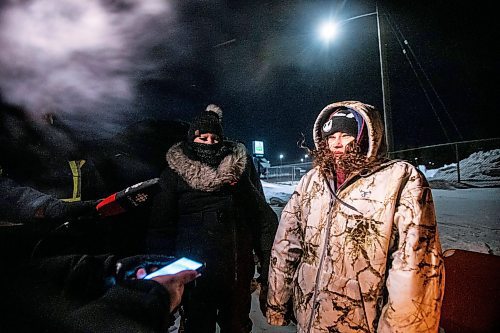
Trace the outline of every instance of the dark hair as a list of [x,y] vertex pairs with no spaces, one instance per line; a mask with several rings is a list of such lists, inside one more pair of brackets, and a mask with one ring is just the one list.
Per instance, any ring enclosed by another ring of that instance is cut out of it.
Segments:
[[383,161],[375,157],[368,158],[365,154],[362,153],[360,145],[353,141],[346,145],[345,154],[339,156],[335,156],[328,147],[327,139],[320,141],[317,149],[307,149],[308,153],[313,159],[313,166],[318,168],[323,175],[329,178],[334,178],[336,174],[336,170],[342,170],[347,177],[363,169],[370,168],[379,164]]

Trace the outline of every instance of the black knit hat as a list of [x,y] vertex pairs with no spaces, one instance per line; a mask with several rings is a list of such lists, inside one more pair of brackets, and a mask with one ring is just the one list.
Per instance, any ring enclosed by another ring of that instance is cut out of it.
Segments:
[[345,108],[336,111],[330,115],[329,119],[324,123],[321,129],[321,134],[323,139],[337,132],[341,132],[346,133],[356,138],[358,134],[358,123],[354,115],[349,109]]
[[205,133],[211,133],[216,135],[220,138],[224,137],[223,136],[223,131],[221,121],[221,117],[218,113],[222,114],[222,111],[219,107],[219,113],[211,108],[208,108],[212,105],[209,105],[202,113],[193,120],[189,128],[188,133],[188,140],[192,141],[198,136]]

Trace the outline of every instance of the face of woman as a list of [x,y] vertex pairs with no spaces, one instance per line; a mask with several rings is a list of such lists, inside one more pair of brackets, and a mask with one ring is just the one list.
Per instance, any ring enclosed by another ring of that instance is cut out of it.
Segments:
[[355,140],[356,139],[352,136],[346,133],[340,132],[336,132],[328,137],[328,146],[331,152],[335,154],[336,155],[341,155],[345,153],[345,149],[347,145],[351,142]]
[[195,137],[193,141],[196,143],[209,144],[215,144],[219,142],[219,139],[217,135],[210,133],[204,133],[200,135],[196,137]]

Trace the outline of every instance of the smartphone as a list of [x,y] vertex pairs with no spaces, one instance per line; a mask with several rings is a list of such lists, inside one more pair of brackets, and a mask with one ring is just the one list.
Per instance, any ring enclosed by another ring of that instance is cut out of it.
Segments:
[[204,266],[204,264],[185,257],[183,257],[145,276],[144,279],[150,279],[157,276],[164,275],[168,275],[175,274],[181,271],[188,270],[195,270],[200,271]]

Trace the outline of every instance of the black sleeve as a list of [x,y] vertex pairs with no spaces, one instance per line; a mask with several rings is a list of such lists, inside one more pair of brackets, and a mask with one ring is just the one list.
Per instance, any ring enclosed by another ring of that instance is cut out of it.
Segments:
[[173,171],[167,167],[160,176],[160,181],[161,191],[153,200],[146,239],[146,252],[148,253],[172,255],[175,249],[175,237],[177,217],[177,179]]
[[251,202],[249,206],[253,220],[253,227],[254,250],[260,262],[259,277],[259,281],[267,283],[269,263],[270,263],[271,250],[278,225],[278,219],[276,214],[267,202],[265,197],[260,179],[252,162],[247,164],[248,184],[249,182],[248,190],[243,191],[243,193],[250,191],[250,195],[247,200]]
[[114,279],[116,271],[116,265],[117,257],[110,255],[102,255],[98,256],[86,255],[66,255],[60,256],[44,258],[33,261],[21,272],[18,273],[20,279],[25,281],[28,285],[33,284],[38,284],[37,280],[46,286],[46,293],[58,293],[69,301],[86,302],[101,296],[104,292],[116,283]]
[[253,159],[250,155],[247,155],[247,159],[249,162],[249,176],[250,180],[257,190],[265,197],[262,185],[259,174],[255,166]]
[[60,327],[66,327],[65,332],[165,332],[168,327],[173,324],[174,318],[169,312],[170,307],[169,296],[165,288],[155,281],[149,280],[136,280],[113,286],[101,297],[79,308],[72,312],[64,319],[64,323]]
[[268,272],[270,261],[271,251],[278,225],[278,219],[276,214],[265,200],[263,199],[259,201],[259,209],[257,225],[259,229],[257,238],[258,242],[255,247],[255,252],[260,261],[259,282],[267,283],[268,277]]
[[[97,200],[70,202],[66,202],[47,194],[38,191],[30,187],[22,186],[10,179],[0,176],[0,220],[5,220],[9,222],[22,223],[32,223],[40,220],[44,220],[44,226],[49,229],[54,224],[48,224],[48,222],[60,223],[67,219],[73,219],[84,216],[92,217],[96,213],[95,208],[97,204]],[[43,227],[39,222],[36,227]]]
[[2,308],[6,313],[2,319],[11,322],[15,325],[23,328],[21,332],[29,331],[38,332],[54,328],[76,309],[102,296],[107,289],[115,281],[108,281],[104,278],[108,273],[112,275],[114,258],[109,256],[68,255],[40,259],[10,270],[9,274],[5,274],[0,277],[3,297],[0,301]]
[[44,207],[51,203],[59,201],[59,199],[47,194],[38,191],[30,187],[23,186],[8,178],[0,176],[0,220],[19,223],[24,223],[31,222],[39,215],[43,215]]

